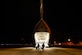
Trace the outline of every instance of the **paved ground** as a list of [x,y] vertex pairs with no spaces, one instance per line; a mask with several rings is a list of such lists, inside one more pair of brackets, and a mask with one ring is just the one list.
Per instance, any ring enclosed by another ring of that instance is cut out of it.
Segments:
[[61,48],[57,47],[45,48],[44,51],[38,51],[33,47],[25,47],[21,48],[12,48],[0,49],[0,55],[82,55],[82,49],[78,49],[70,48]]

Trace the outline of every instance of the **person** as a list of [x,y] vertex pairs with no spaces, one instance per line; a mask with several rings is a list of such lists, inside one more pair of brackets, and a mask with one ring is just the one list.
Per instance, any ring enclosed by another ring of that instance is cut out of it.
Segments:
[[36,47],[36,51],[38,49],[39,51],[39,42],[37,46]]
[[43,52],[44,50],[44,48],[45,46],[43,42],[42,47]]

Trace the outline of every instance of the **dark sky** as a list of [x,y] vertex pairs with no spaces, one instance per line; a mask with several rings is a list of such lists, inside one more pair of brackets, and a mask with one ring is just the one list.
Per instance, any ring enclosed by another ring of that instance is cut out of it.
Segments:
[[[79,39],[77,40],[82,40],[82,19],[81,21],[82,17],[82,5],[81,1],[77,0],[75,1],[67,0],[69,1],[61,0],[44,0],[44,19],[49,26],[50,28],[52,33],[51,33],[52,38],[64,38],[62,39],[69,37],[69,35],[72,39],[74,38],[75,40]],[[0,40],[6,39],[5,40],[5,41],[9,40],[13,40],[11,39],[15,40],[13,41],[18,40],[23,37],[28,41],[26,42],[30,42],[27,40],[32,40],[33,30],[36,24],[40,19],[40,7],[39,9],[40,5],[39,0],[21,0],[19,1],[15,0],[11,1],[13,0],[8,1],[10,0],[6,0],[5,6],[4,7],[3,12],[1,16],[4,17],[4,36],[2,36]]]

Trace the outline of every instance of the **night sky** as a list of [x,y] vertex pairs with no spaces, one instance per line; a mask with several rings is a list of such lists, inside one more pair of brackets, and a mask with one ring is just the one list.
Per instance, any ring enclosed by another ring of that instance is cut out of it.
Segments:
[[[14,1],[10,0],[11,1],[7,0],[6,1],[3,11],[2,15],[1,15],[4,19],[4,36],[2,35],[0,39],[0,43],[6,43],[4,42],[10,43],[15,42],[13,43],[21,42],[21,38],[24,38],[26,42],[30,43],[31,42],[33,41],[33,31],[35,26],[40,19],[40,1],[38,0],[19,0],[21,1],[13,0]],[[61,0],[43,0],[44,2],[44,19],[45,21],[49,26],[51,30],[51,39],[56,40],[54,39],[62,40],[60,41],[64,40],[69,37],[75,41],[79,41],[80,40],[81,42],[82,38],[82,19],[81,21],[82,17],[82,5],[81,1],[77,0],[75,1],[67,0],[69,1]]]

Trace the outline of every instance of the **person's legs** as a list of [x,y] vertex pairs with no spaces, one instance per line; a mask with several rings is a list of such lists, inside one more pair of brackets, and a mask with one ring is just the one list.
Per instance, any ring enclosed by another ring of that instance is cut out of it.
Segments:
[[37,51],[37,46],[36,49]]
[[40,48],[38,46],[38,51],[40,51]]

